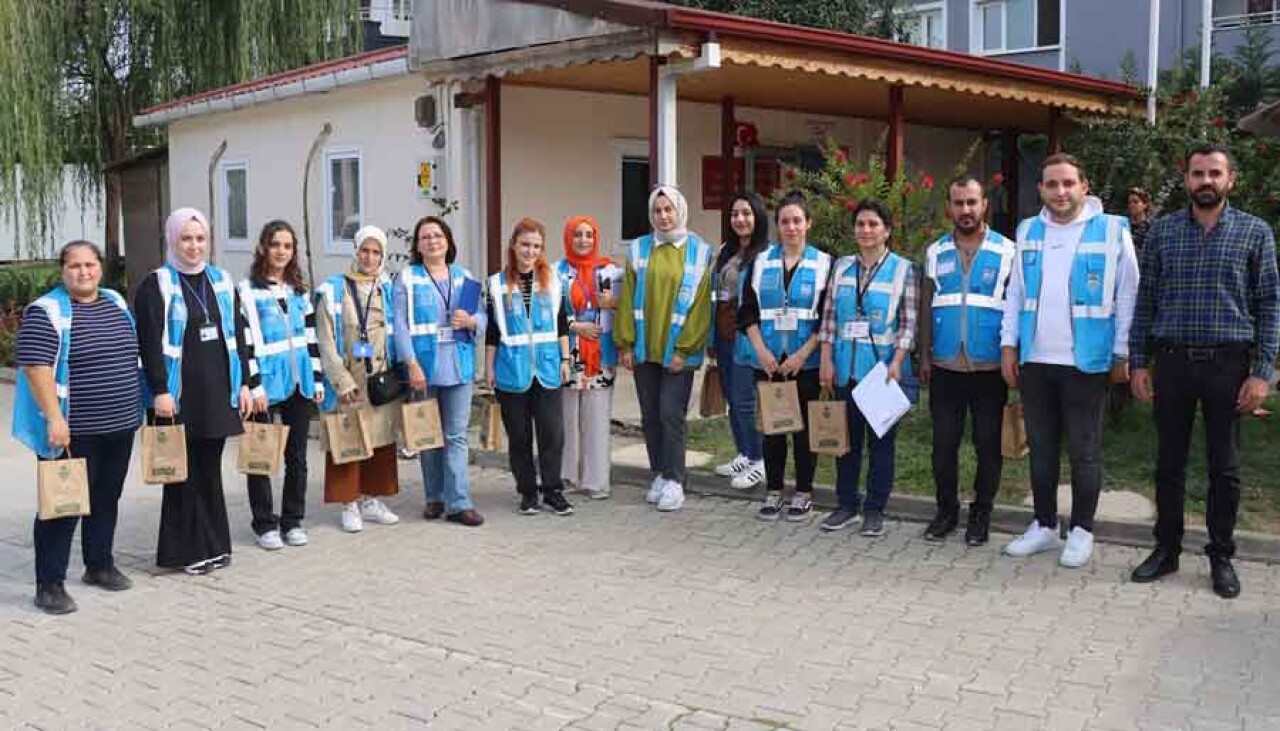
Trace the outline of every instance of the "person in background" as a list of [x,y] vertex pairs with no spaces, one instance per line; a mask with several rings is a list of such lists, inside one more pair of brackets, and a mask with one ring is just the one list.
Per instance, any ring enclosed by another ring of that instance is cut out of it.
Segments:
[[231,274],[207,262],[210,230],[205,216],[194,208],[180,208],[171,213],[165,223],[166,263],[148,275],[138,286],[134,306],[151,421],[176,421],[185,427],[188,480],[164,486],[156,564],[198,576],[231,564],[231,542],[222,482],[222,455],[227,437],[242,434],[242,419],[267,409],[266,392],[257,382],[257,365],[247,356],[245,324]]
[[[850,452],[837,459],[838,508],[824,518],[819,527],[825,531],[838,531],[862,517],[862,536],[875,537],[885,534],[883,516],[894,481],[897,424],[878,438],[852,399],[852,390],[879,362],[886,365],[888,378],[902,383],[911,376],[910,354],[914,346],[918,306],[918,280],[911,261],[889,250],[894,222],[886,204],[871,197],[858,203],[853,213],[858,254],[842,257],[834,266],[820,332],[821,349],[819,379],[822,387],[835,387],[837,397],[848,402]],[[871,440],[865,503],[857,488],[865,442]]]
[[1143,248],[1154,217],[1154,210],[1150,194],[1144,188],[1135,187],[1128,190],[1126,198],[1128,216],[1131,236],[1135,250],[1140,254]]
[[274,513],[270,476],[247,475],[247,482],[253,529],[259,547],[272,551],[286,546],[305,546],[309,541],[303,522],[305,516],[307,477],[307,444],[312,403],[318,404],[324,400],[324,378],[315,328],[315,312],[299,266],[296,233],[286,221],[273,219],[262,227],[248,278],[238,284],[238,293],[247,327],[246,357],[257,361],[257,379],[265,390],[269,408],[268,419],[277,412],[289,430],[284,457],[285,471],[280,515]]
[[652,478],[646,499],[663,512],[678,511],[684,504],[686,420],[694,373],[702,361],[711,329],[711,246],[687,229],[688,203],[674,186],[660,185],[650,193],[648,207],[653,233],[639,237],[631,247],[619,299],[615,336],[621,365],[633,370]]
[[[539,495],[547,508],[561,517],[573,514],[573,508],[563,495],[561,463],[564,445],[563,398],[559,390],[570,378],[569,326],[560,281],[545,258],[545,227],[535,219],[523,218],[516,224],[509,239],[506,267],[488,278],[488,330],[486,336],[486,371],[489,387],[495,389],[509,443],[509,463],[520,498],[519,512],[527,516],[539,513]],[[536,469],[533,455],[535,430],[538,456]]]
[[424,520],[440,519],[468,527],[479,527],[485,520],[472,503],[468,474],[469,448],[468,437],[475,372],[476,335],[485,329],[486,315],[480,308],[480,283],[470,272],[456,263],[457,247],[450,226],[441,218],[430,216],[419,219],[414,226],[410,263],[397,277],[394,284],[396,357],[406,365],[410,388],[438,401],[445,447],[419,453],[426,502],[423,514]]
[[804,428],[796,433],[764,436],[763,445],[768,490],[757,517],[768,522],[777,521],[783,512],[783,493],[789,437],[794,447],[795,491],[785,511],[787,521],[797,522],[807,520],[812,510],[812,492],[817,459],[809,449],[808,404],[819,397],[819,326],[831,269],[831,257],[808,242],[807,236],[812,219],[804,195],[792,191],[781,200],[775,213],[780,242],[769,247],[742,270],[743,284],[737,326],[751,344],[749,364],[753,371],[753,382],[779,379],[795,381]]
[[13,413],[12,435],[44,461],[64,455],[86,459],[90,515],[35,521],[33,530],[36,582],[35,606],[50,614],[67,614],[78,609],[64,585],[75,528],[80,523],[84,583],[111,591],[129,590],[133,582],[116,567],[113,550],[119,500],[129,466],[135,432],[141,423],[138,352],[134,321],[123,296],[102,286],[102,254],[95,244],[78,239],[63,246],[58,257],[63,282],[26,307],[17,338],[15,360],[18,367]]
[[599,253],[599,225],[590,216],[574,216],[567,221],[564,231],[565,258],[554,266],[564,293],[570,333],[571,377],[562,389],[565,439],[562,474],[566,487],[575,488],[591,499],[604,499],[610,497],[610,456],[612,402],[616,377],[617,351],[613,338],[615,296],[622,271]]
[[715,468],[715,475],[731,478],[732,488],[745,490],[753,488],[765,480],[762,438],[756,428],[755,416],[757,396],[751,367],[737,362],[738,358],[750,358],[752,344],[738,328],[737,319],[743,271],[768,245],[769,230],[768,213],[762,200],[754,193],[737,193],[730,203],[730,225],[733,232],[716,253],[712,270],[713,328],[711,353],[718,367],[725,400],[729,405],[729,421],[737,454],[732,460]]
[[324,378],[324,398],[320,408],[327,413],[342,408],[369,408],[373,453],[367,460],[337,465],[325,450],[324,502],[342,504],[341,527],[346,532],[361,532],[366,521],[386,525],[398,524],[399,518],[380,498],[395,495],[399,491],[396,455],[396,431],[401,403],[397,401],[374,407],[368,401],[367,382],[370,374],[387,371],[395,360],[392,282],[385,272],[386,234],[376,226],[364,226],[355,233],[356,252],[346,273],[330,277],[316,288],[316,330]]

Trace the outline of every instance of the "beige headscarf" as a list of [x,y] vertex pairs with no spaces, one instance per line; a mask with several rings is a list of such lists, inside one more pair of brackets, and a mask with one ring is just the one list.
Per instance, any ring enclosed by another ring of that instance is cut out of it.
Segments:
[[174,210],[168,217],[165,224],[165,236],[167,248],[166,255],[166,262],[172,267],[183,274],[196,275],[203,273],[206,267],[208,252],[207,248],[204,260],[195,265],[187,265],[178,255],[176,249],[181,236],[181,230],[189,221],[195,221],[204,227],[207,237],[210,233],[208,221],[202,212],[194,208],[185,207]]
[[[385,272],[386,260],[387,236],[383,230],[373,225],[365,225],[357,231],[354,237],[355,252],[353,252],[353,259],[346,274],[354,281],[359,282],[366,282],[375,280]],[[383,256],[377,271],[373,274],[366,274],[361,269],[358,258],[358,251],[365,241],[371,239],[376,241],[380,246]]]
[[[675,243],[687,238],[688,206],[687,201],[680,191],[673,186],[665,185],[659,185],[651,192],[648,203],[649,218],[655,240],[662,243]],[[659,196],[667,198],[675,209],[676,218],[675,227],[668,231],[658,231],[654,210]]]

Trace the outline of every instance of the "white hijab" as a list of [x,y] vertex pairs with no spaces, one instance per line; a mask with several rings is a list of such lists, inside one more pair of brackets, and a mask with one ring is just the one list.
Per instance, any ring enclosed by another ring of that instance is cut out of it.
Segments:
[[[677,243],[687,238],[688,205],[685,198],[679,190],[673,186],[665,185],[659,185],[651,192],[648,203],[649,217],[655,240],[662,243]],[[660,231],[657,226],[654,211],[659,196],[667,198],[675,209],[675,227],[668,231]]]
[[165,236],[167,248],[166,261],[171,267],[184,274],[197,275],[204,273],[207,263],[207,247],[205,259],[196,265],[185,264],[177,253],[177,246],[181,235],[181,231],[185,224],[193,220],[199,223],[204,227],[207,237],[211,235],[210,229],[206,218],[202,212],[194,208],[180,208],[175,210],[170,214],[165,223]]

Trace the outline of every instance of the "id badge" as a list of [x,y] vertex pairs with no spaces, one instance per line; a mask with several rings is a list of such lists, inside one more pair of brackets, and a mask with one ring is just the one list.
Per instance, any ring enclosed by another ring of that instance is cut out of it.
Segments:
[[851,340],[857,340],[869,337],[869,322],[863,318],[845,323],[843,326],[841,335],[842,339]]
[[782,331],[794,331],[798,329],[798,313],[794,312],[784,312],[776,317],[775,322],[775,329]]
[[439,327],[437,331],[437,342],[454,342],[454,329],[451,327]]
[[374,349],[371,343],[367,341],[356,341],[353,345],[352,350],[355,358],[374,358]]
[[216,325],[209,324],[201,327],[199,331],[199,334],[201,342],[206,342],[218,340],[218,330]]

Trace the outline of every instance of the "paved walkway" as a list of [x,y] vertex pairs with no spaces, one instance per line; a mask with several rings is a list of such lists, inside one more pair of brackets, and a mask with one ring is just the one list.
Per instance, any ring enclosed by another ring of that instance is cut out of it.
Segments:
[[30,520],[34,507],[32,463],[7,441],[0,449],[0,498],[0,728],[239,729],[773,729],[1280,729],[1280,568],[1243,563],[1244,595],[1232,602],[1212,595],[1202,560],[1186,554],[1183,572],[1156,586],[1135,586],[1122,579],[1141,555],[1135,549],[1101,546],[1093,566],[1077,572],[1058,568],[1050,556],[1019,562],[957,544],[930,546],[917,538],[918,526],[891,523],[885,539],[820,534],[814,525],[758,523],[748,502],[693,498],[679,514],[657,515],[634,488],[619,488],[614,500],[581,504],[572,518],[517,516],[510,477],[493,470],[474,472],[476,498],[490,522],[478,531],[420,520],[420,483],[411,465],[401,465],[406,492],[391,502],[405,522],[346,536],[336,529],[336,512],[319,504],[319,474],[312,474],[311,546],[268,554],[252,547],[242,479],[226,468],[235,550],[233,566],[204,578],[151,571],[159,505],[159,488],[128,484],[118,542],[120,562],[136,581],[134,590],[112,595],[80,585],[77,565],[67,586],[82,608],[67,617],[47,617],[32,608]]

